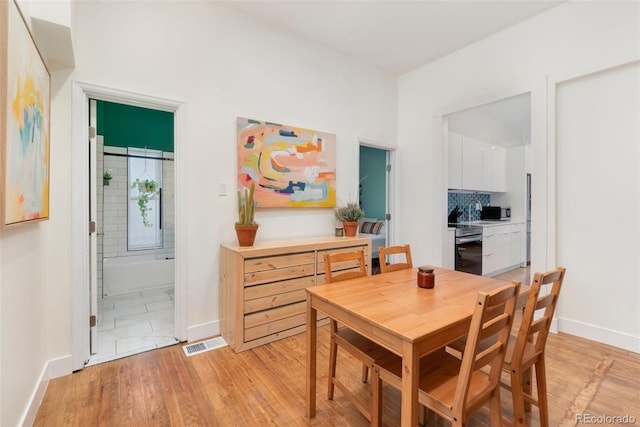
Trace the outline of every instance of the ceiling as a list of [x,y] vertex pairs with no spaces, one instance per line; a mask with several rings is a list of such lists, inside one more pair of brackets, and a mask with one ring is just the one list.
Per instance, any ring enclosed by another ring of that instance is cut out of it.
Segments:
[[501,0],[497,1],[475,0],[418,0],[414,1],[396,0],[381,1],[371,0],[345,0],[341,1],[323,0],[254,1],[232,0],[226,2],[234,7],[297,34],[315,41],[394,74],[401,74],[419,67],[529,18],[561,3],[566,0]]
[[508,147],[530,144],[531,121],[530,94],[527,93],[455,113],[448,116],[448,127],[450,131],[475,138],[498,145]]

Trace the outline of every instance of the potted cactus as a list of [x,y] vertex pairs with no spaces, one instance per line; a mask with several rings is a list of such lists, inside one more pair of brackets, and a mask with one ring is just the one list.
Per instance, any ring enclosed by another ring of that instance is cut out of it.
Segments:
[[335,209],[335,217],[338,221],[342,222],[344,230],[345,236],[354,237],[356,234],[358,226],[358,220],[364,216],[364,211],[362,210],[357,202],[348,202],[348,203]]
[[238,209],[239,219],[235,224],[235,228],[238,240],[240,246],[252,246],[254,242],[257,231],[259,225],[255,223],[254,219],[255,203],[254,196],[255,182],[252,182],[249,189],[238,190],[237,196],[238,200]]

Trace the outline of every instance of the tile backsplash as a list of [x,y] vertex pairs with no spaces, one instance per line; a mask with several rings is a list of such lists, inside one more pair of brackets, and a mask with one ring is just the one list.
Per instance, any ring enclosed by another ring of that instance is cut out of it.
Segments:
[[488,206],[491,202],[491,198],[490,194],[480,193],[466,193],[450,191],[448,193],[448,205],[447,216],[457,205],[462,213],[464,214],[458,218],[458,222],[469,221],[469,209],[471,209],[471,221],[480,220],[480,211],[475,211],[475,204],[472,205],[476,199],[484,206]]

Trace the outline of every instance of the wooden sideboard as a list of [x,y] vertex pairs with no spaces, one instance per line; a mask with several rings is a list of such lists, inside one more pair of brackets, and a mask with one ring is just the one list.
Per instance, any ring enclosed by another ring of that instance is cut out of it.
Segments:
[[[306,309],[305,288],[325,283],[324,264],[324,253],[364,249],[368,274],[371,274],[371,238],[339,237],[329,236],[275,241],[259,241],[250,247],[222,244],[220,251],[221,334],[231,348],[238,352],[306,331]],[[335,267],[336,271],[354,268],[354,264],[346,263]]]

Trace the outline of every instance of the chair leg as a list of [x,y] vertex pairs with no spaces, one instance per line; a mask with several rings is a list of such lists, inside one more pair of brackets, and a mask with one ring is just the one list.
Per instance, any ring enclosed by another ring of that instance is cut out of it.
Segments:
[[328,393],[327,395],[329,400],[333,400],[335,386],[334,384],[334,380],[336,373],[337,351],[337,344],[332,334],[330,341],[330,348],[329,363],[328,386]]
[[368,378],[369,368],[365,363],[363,363],[362,376],[362,381],[363,383],[367,383]]
[[377,367],[372,367],[371,371],[371,427],[378,427],[382,425],[382,381],[379,376],[379,371]]
[[525,409],[524,405],[523,386],[522,373],[518,371],[512,369],[511,374],[511,381],[510,381],[513,405],[514,421],[514,426],[525,426],[524,420],[525,416],[524,415]]
[[541,355],[535,365],[536,379],[538,398],[538,402],[540,421],[541,427],[549,427],[548,405],[546,382],[546,371],[544,359],[544,355]]
[[501,390],[499,385],[493,390],[493,396],[490,403],[490,409],[491,427],[502,427],[502,417],[500,395]]
[[[532,396],[532,368],[523,371],[522,382],[523,380],[523,393],[529,396]],[[524,410],[527,412],[531,412],[531,408],[532,406],[530,401],[526,400],[524,402]]]

